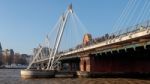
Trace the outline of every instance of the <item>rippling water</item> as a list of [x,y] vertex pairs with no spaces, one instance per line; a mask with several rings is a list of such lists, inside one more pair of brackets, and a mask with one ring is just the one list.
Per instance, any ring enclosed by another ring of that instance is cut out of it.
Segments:
[[20,76],[20,70],[18,69],[0,69],[0,84],[150,84],[150,78],[149,80],[139,79],[134,79],[118,78],[57,78],[41,79],[21,79]]

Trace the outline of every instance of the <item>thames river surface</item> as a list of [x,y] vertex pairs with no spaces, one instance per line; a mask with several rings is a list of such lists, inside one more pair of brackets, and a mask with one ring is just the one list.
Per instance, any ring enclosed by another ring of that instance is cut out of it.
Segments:
[[150,84],[150,79],[137,79],[121,78],[55,78],[39,79],[21,79],[20,76],[20,70],[18,69],[0,69],[0,84]]

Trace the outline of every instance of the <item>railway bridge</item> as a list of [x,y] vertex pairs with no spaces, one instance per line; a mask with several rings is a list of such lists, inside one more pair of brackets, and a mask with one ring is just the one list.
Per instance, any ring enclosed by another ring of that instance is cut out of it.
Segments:
[[[118,34],[113,34],[111,35],[107,34],[102,38],[92,38],[92,35],[88,33],[83,36],[83,40],[81,44],[77,45],[74,47],[64,51],[58,51],[58,49],[60,45],[65,28],[66,23],[68,18],[69,18],[69,15],[74,13],[73,9],[72,11],[72,6],[70,5],[67,10],[60,19],[57,35],[54,46],[53,48],[47,47],[48,54],[45,56],[41,53],[44,48],[45,47],[40,46],[36,51],[35,55],[32,62],[30,64],[27,69],[32,69],[36,67],[36,69],[45,70],[55,70],[60,71],[77,72],[77,75],[82,76],[94,76],[106,74],[112,75],[113,74],[126,74],[130,75],[131,73],[134,74],[149,74],[150,72],[150,43],[150,23],[149,21],[143,22],[146,24],[139,24],[135,26],[133,26],[132,30],[128,30]],[[68,44],[63,44],[66,45]]]

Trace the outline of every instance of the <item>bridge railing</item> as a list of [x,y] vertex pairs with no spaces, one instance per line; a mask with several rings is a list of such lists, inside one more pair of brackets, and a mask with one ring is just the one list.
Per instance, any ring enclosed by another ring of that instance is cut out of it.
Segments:
[[146,21],[142,23],[132,26],[129,27],[118,31],[112,34],[115,34],[115,36],[119,36],[122,35],[136,32],[146,29],[150,28],[150,20]]
[[[142,31],[146,29],[150,29],[150,20],[147,21],[139,24],[138,24],[134,26],[129,27],[118,31],[110,34],[105,34],[105,36],[100,37],[93,39],[92,45],[93,44],[95,44],[106,41],[107,40],[113,39],[121,36],[127,36],[127,35]],[[98,39],[98,40],[97,41],[97,39]],[[96,41],[95,42],[95,40],[96,40]]]

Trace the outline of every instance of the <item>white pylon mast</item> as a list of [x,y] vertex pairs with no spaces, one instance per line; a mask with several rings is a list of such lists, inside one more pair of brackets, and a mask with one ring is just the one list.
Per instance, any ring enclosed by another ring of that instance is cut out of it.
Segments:
[[[52,70],[53,68],[55,58],[60,44],[64,31],[68,17],[70,13],[73,13],[72,6],[73,5],[70,5],[67,10],[67,12],[63,15],[62,19],[62,23],[60,23],[60,28],[57,35],[59,37],[56,37],[56,41],[55,44],[57,45],[54,45],[54,49],[53,49],[49,58],[49,60],[47,68],[48,69]],[[53,52],[53,50],[54,50],[54,51]]]
[[[58,27],[59,28],[57,34],[55,42],[53,47],[51,51],[50,46],[49,42],[48,42],[49,54],[49,59],[48,63],[47,70],[52,70],[55,68],[53,67],[57,67],[55,65],[58,61],[60,57],[59,56],[56,60],[56,55],[58,51],[59,46],[63,35],[67,20],[69,16],[69,14],[72,14],[73,13],[72,6],[73,5],[70,5],[65,13],[61,18],[61,20]],[[38,50],[38,51],[32,61],[27,68],[28,69],[30,69],[32,65],[35,61],[40,55],[39,55],[42,51],[43,47],[41,46]],[[47,35],[46,41],[48,41],[49,41],[48,37]]]
[[[56,46],[56,42],[57,42],[60,30],[61,26],[61,21],[59,25],[58,23],[59,27],[58,25],[58,30],[57,34],[54,45],[54,49],[53,47],[52,50],[51,49],[48,62],[47,71],[49,68],[53,57],[55,46]],[[62,15],[60,18],[62,22]]]

